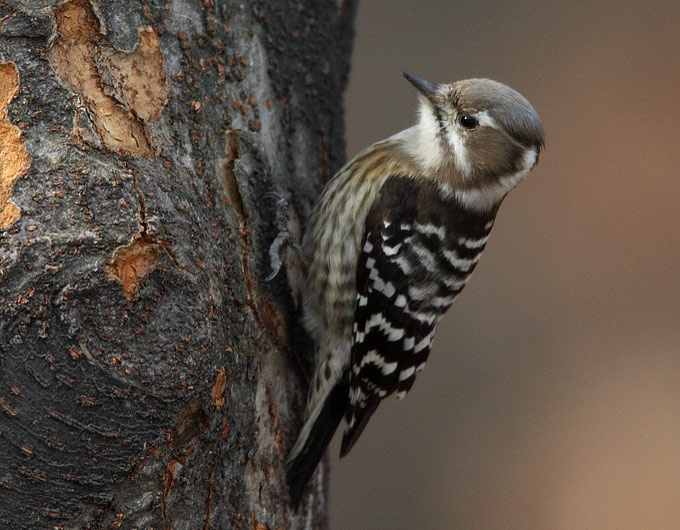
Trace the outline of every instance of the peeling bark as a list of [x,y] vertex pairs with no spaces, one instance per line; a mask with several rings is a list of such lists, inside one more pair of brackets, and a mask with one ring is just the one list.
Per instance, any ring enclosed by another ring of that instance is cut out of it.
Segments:
[[[315,478],[311,503],[296,514],[289,510],[283,460],[300,426],[311,353],[309,341],[299,326],[295,285],[282,274],[268,285],[268,248],[277,232],[276,202],[264,194],[270,190],[289,198],[287,223],[297,233],[324,182],[343,162],[341,95],[347,79],[353,10],[352,2],[248,2],[205,0],[65,0],[0,1],[0,528],[326,528],[325,469]],[[286,273],[294,280],[298,263],[290,258]]]
[[103,33],[99,22],[88,0],[66,0],[54,9],[54,38],[48,56],[56,73],[70,89],[79,94],[92,124],[93,131],[106,148],[119,154],[128,154],[134,156],[153,156],[152,143],[145,128],[146,123],[157,120],[160,111],[167,101],[167,81],[158,39],[154,29],[149,26],[138,28],[140,39],[136,48],[131,53],[121,52],[113,49]]
[[11,197],[15,181],[27,172],[30,165],[30,158],[26,150],[22,135],[19,129],[11,123],[8,117],[8,108],[11,101],[18,94],[19,82],[19,75],[15,64],[11,62],[0,63],[0,230],[6,230],[19,220],[21,215],[19,207],[12,201]]

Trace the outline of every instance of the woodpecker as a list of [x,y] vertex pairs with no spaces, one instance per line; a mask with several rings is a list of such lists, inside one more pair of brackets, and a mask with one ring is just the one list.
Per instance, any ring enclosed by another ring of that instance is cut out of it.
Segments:
[[304,324],[317,345],[316,370],[310,386],[302,429],[286,460],[291,503],[298,507],[306,486],[344,415],[346,422],[340,456],[345,456],[355,443],[382,399],[394,393],[400,398],[407,393],[427,359],[438,322],[467,282],[483,252],[502,199],[535,167],[543,145],[543,129],[536,111],[522,95],[501,83],[487,79],[468,79],[449,84],[435,84],[405,73],[406,78],[419,92],[419,118],[417,124],[364,150],[342,168],[327,184],[310,216],[302,247],[308,266],[303,298]]

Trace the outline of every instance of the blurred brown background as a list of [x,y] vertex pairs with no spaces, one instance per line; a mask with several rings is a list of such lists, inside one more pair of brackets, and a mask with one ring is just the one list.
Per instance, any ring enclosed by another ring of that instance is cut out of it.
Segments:
[[334,529],[680,529],[680,2],[481,2],[404,0],[391,2],[361,1],[351,79],[346,99],[348,155],[413,124],[416,106],[416,92],[401,76],[402,69],[438,83],[469,77],[491,77],[522,92],[540,113],[547,135],[547,147],[536,170],[504,202],[486,251],[472,279],[441,324],[429,362],[406,399],[384,401],[350,456],[338,462],[338,436],[332,446],[331,515]]

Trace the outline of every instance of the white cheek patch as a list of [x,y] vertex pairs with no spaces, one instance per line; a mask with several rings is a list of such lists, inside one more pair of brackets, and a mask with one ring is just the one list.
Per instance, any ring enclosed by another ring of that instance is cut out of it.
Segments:
[[456,167],[464,176],[468,176],[471,172],[472,168],[471,162],[468,156],[463,137],[461,135],[455,126],[454,126],[447,129],[447,140],[453,153],[454,163]]
[[418,133],[416,145],[414,145],[414,153],[421,163],[423,167],[431,170],[439,167],[442,163],[444,156],[439,140],[439,125],[428,103],[421,103],[419,110],[420,117],[418,125]]

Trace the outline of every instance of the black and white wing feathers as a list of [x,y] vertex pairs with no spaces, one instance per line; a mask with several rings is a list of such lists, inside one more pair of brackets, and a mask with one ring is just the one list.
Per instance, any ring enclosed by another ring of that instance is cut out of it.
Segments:
[[466,211],[453,197],[446,201],[433,185],[423,185],[405,177],[389,177],[367,215],[356,277],[357,297],[355,307],[353,338],[349,371],[349,403],[346,414],[347,428],[343,436],[341,456],[345,455],[357,440],[380,400],[395,392],[401,398],[411,388],[417,373],[423,368],[429,354],[437,323],[461,290],[479,259],[495,217],[496,210],[483,214]]

